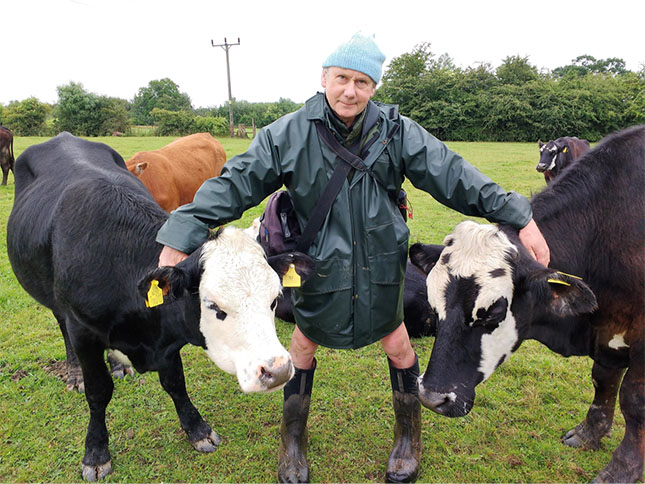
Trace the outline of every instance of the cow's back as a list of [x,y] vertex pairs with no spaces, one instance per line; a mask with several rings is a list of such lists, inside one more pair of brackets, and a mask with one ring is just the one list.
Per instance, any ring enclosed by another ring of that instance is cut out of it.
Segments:
[[[129,170],[137,175],[159,204],[165,211],[169,212],[181,205],[192,202],[195,193],[205,180],[219,175],[226,160],[226,154],[223,146],[208,133],[199,133],[177,139],[159,150],[138,152],[126,163]],[[136,168],[139,163],[147,163],[145,170],[138,175]]]
[[623,309],[629,300],[641,309],[645,294],[645,125],[630,128],[609,136],[575,162],[556,180],[531,200],[535,218],[552,248],[552,253],[564,255],[562,260],[552,259],[551,266],[582,276],[591,286],[599,301],[601,308],[617,309],[612,306],[615,300]]
[[[64,132],[56,137],[44,143],[30,147],[16,160],[15,177],[15,198],[7,229],[7,246],[9,258],[15,274],[21,284],[37,301],[53,310],[57,309],[53,288],[55,279],[70,275],[65,261],[78,261],[84,249],[98,239],[110,240],[114,244],[118,234],[107,225],[110,213],[131,216],[132,210],[128,205],[128,199],[142,200],[142,203],[156,207],[149,194],[138,180],[128,172],[120,155],[107,145],[86,141]],[[60,234],[74,235],[74,239],[62,244],[60,239]],[[112,194],[107,190],[99,190],[100,186],[111,188]],[[108,259],[109,252],[103,251],[101,255]],[[122,194],[115,197],[116,191]]]

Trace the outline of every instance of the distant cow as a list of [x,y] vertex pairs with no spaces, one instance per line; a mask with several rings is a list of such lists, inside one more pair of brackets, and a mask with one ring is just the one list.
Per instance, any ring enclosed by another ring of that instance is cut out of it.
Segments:
[[572,162],[580,157],[590,149],[590,143],[585,139],[579,139],[576,137],[561,137],[554,141],[552,140],[546,143],[538,142],[540,157],[536,170],[544,174],[545,180],[549,184],[561,171],[572,163]]
[[7,185],[9,171],[14,172],[13,134],[9,129],[3,126],[0,126],[0,166],[2,170],[2,185]]
[[219,175],[226,160],[226,154],[223,146],[208,133],[199,133],[177,139],[159,150],[138,152],[130,159],[126,163],[128,170],[140,178],[143,183],[160,206],[168,213],[181,205],[192,202],[195,193],[205,180]]
[[598,449],[602,437],[610,433],[617,394],[625,421],[625,435],[609,463],[598,475],[595,482],[634,482],[643,478],[643,462],[645,458],[645,125],[625,130],[607,138],[532,199],[533,215],[551,249],[551,270],[532,259],[519,240],[516,228],[462,222],[444,241],[446,246],[437,261],[437,254],[427,254],[420,243],[411,248],[410,257],[420,268],[436,263],[427,279],[429,303],[438,314],[437,335],[428,367],[419,384],[419,398],[425,406],[443,415],[454,417],[466,415],[473,407],[476,385],[485,380],[527,339],[536,339],[563,356],[588,355],[594,360],[592,375],[595,397],[584,421],[563,436],[564,444]]
[[305,280],[312,270],[312,262],[307,256],[288,254],[268,261],[258,243],[238,229],[225,228],[176,267],[156,267],[161,247],[154,238],[167,216],[154,201],[150,193],[128,172],[121,156],[105,144],[91,142],[63,133],[49,141],[29,148],[16,161],[14,206],[7,227],[8,257],[19,282],[32,297],[47,307],[63,322],[82,369],[90,415],[82,467],[83,479],[94,481],[112,472],[105,415],[114,387],[103,358],[105,348],[114,349],[139,372],[158,371],[161,384],[173,400],[182,426],[194,448],[202,452],[215,451],[220,439],[202,418],[186,393],[180,350],[187,343],[203,347],[211,359],[223,370],[236,376],[243,392],[261,392],[279,389],[294,375],[290,356],[276,337],[273,310],[281,288],[277,271],[283,274],[292,262]]

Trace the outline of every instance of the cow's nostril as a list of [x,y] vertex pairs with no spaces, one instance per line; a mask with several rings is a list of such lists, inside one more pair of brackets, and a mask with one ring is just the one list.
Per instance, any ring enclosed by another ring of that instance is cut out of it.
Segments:
[[265,368],[264,366],[260,366],[260,378],[263,379],[272,379],[273,377],[273,373],[272,373]]

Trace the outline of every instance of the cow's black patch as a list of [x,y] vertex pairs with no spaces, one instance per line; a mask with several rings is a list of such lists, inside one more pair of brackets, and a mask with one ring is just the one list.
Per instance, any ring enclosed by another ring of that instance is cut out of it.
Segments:
[[506,270],[502,268],[497,268],[499,269],[495,269],[489,272],[489,275],[493,278],[497,278],[502,277],[506,275]]

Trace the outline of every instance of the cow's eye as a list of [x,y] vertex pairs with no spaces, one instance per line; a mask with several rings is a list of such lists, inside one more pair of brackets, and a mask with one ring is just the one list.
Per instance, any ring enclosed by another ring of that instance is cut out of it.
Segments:
[[271,306],[271,310],[275,310],[277,306],[278,301],[277,297],[272,303]]
[[223,320],[227,317],[227,313],[221,310],[217,304],[211,301],[206,301],[206,308],[215,312],[218,319]]

